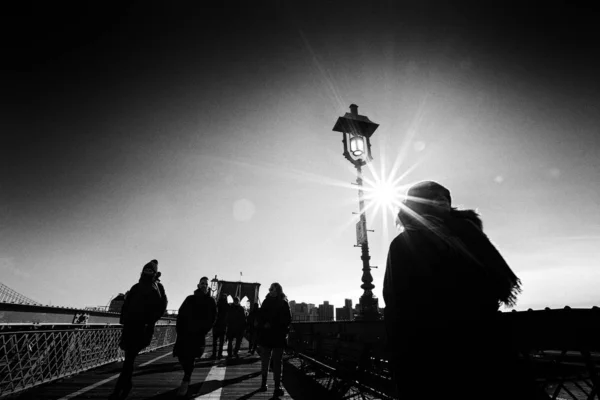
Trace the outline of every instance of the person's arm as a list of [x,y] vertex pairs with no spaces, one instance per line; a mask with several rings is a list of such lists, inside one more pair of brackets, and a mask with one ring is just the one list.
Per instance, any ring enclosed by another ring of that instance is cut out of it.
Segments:
[[408,238],[401,235],[392,241],[389,248],[383,285],[383,296],[385,304],[384,317],[384,323],[390,349],[395,349],[400,339],[401,327],[402,321],[406,321],[410,319],[410,313],[414,311],[413,306],[414,302],[419,300],[413,299],[414,287],[411,293],[411,286],[417,282],[412,282],[411,275],[411,269],[415,268],[414,261],[410,255],[412,249],[409,249]]
[[291,312],[288,301],[284,301],[284,304],[282,313],[282,317],[281,321],[283,326],[284,326],[286,333],[289,332],[292,316],[291,317]]
[[160,282],[156,282],[160,296],[159,304],[156,315],[155,316],[155,322],[159,320],[164,314],[167,308],[168,301],[164,287]]
[[120,319],[119,323],[122,324],[126,323],[129,308],[131,301],[132,293],[135,289],[137,284],[136,283],[130,290],[125,293],[124,302],[122,308],[121,307]]
[[189,301],[189,297],[187,297],[179,308],[176,323],[176,332],[179,334],[185,330],[186,326],[186,319],[188,315]]

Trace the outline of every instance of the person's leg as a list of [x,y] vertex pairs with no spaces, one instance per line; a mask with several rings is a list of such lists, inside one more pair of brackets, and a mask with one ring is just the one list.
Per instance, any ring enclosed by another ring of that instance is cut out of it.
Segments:
[[243,332],[241,332],[237,335],[236,339],[236,343],[235,346],[234,353],[236,356],[238,355],[243,337]]
[[267,380],[270,360],[271,358],[271,349],[266,347],[262,346],[261,355],[260,353],[261,359],[261,372],[262,382],[260,390],[267,390]]
[[211,358],[216,358],[217,356],[217,350],[218,336],[218,332],[213,329],[212,348],[212,354]]
[[132,386],[132,378],[135,360],[138,354],[138,351],[131,350],[127,350],[125,353],[125,358],[123,366],[111,398],[125,398],[131,390]]
[[229,358],[233,356],[233,335],[229,332],[227,332],[227,342],[228,342],[227,346],[227,350],[228,354],[227,357]]
[[[273,370],[275,389],[275,394],[278,395],[277,391],[281,390],[282,372],[282,364],[283,348],[273,348],[272,352],[273,366]],[[279,395],[283,395],[280,392]]]
[[219,337],[219,345],[218,358],[220,358],[222,357],[224,344],[225,334],[224,332],[220,332]]
[[194,365],[194,361],[195,361],[194,357],[186,356],[181,356],[180,355],[179,360],[182,366],[184,373],[183,380],[190,381],[192,373],[193,373]]
[[250,330],[248,335],[249,347],[249,354],[253,354],[255,349],[256,343],[256,335],[254,331],[252,330]]
[[183,368],[184,374],[182,381],[177,393],[177,396],[185,396],[187,393],[192,374],[194,367],[194,358],[186,355],[182,355],[178,357],[179,361]]

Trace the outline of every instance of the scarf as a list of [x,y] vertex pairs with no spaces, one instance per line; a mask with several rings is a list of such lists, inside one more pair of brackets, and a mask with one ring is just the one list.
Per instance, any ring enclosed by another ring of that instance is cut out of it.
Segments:
[[447,253],[451,258],[464,259],[468,264],[481,268],[490,279],[494,287],[495,295],[498,301],[508,307],[515,307],[518,294],[521,292],[521,282],[511,269],[483,231],[481,221],[477,213],[472,210],[458,210],[454,209],[446,215],[433,215],[429,214],[417,215],[412,215],[412,218],[403,218],[402,222],[404,229],[409,235],[412,230],[422,232],[438,251]]

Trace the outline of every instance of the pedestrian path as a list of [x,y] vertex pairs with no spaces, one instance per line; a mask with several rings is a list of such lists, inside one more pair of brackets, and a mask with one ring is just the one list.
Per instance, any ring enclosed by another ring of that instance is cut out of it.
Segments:
[[[273,394],[274,387],[272,373],[269,372],[268,382],[269,389],[265,392],[257,391],[261,384],[260,359],[257,355],[248,355],[246,342],[244,340],[239,359],[224,359],[213,361],[208,359],[212,352],[207,346],[207,353],[196,362],[186,399],[212,400],[229,399],[274,399]],[[122,362],[116,362],[63,379],[40,386],[10,397],[10,399],[29,400],[50,400],[107,399],[114,387],[122,366]],[[172,356],[172,346],[140,355],[136,361],[133,378],[133,387],[127,399],[149,399],[156,400],[177,399],[176,394],[183,375],[183,371],[177,359]],[[291,399],[306,399],[315,400],[323,397],[319,387],[311,384],[302,374],[288,366],[284,366],[283,387],[286,395],[277,398],[284,400]]]

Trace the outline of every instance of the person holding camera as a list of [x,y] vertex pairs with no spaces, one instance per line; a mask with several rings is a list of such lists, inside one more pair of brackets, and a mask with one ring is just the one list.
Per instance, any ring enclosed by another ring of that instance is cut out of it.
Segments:
[[152,260],[144,266],[138,282],[126,293],[124,303],[121,310],[120,322],[123,326],[119,346],[126,353],[123,367],[113,392],[108,399],[112,400],[125,399],[128,395],[132,387],[132,377],[135,360],[140,351],[150,344],[153,336],[155,324],[166,311],[168,300],[163,286],[159,280],[161,274],[158,270],[158,260]]

